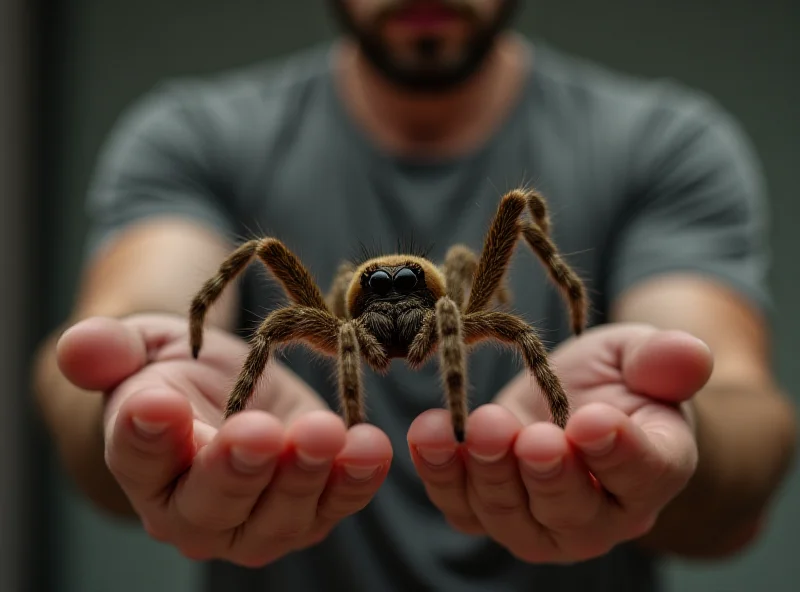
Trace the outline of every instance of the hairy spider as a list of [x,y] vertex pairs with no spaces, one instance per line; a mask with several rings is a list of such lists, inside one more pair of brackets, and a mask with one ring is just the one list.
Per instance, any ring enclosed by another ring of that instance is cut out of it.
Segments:
[[[488,309],[494,299],[507,300],[503,279],[518,238],[522,237],[544,265],[570,308],[572,332],[579,335],[585,327],[587,306],[584,284],[575,272],[563,261],[550,237],[550,222],[544,198],[532,189],[517,189],[504,195],[488,232],[480,258],[465,245],[451,246],[440,268],[423,256],[404,253],[374,257],[358,265],[349,262],[341,265],[326,299],[301,261],[280,241],[271,237],[248,241],[236,249],[221,265],[217,274],[206,282],[192,301],[190,312],[190,335],[193,357],[200,355],[205,314],[227,285],[257,255],[279,281],[293,303],[268,315],[252,337],[248,357],[230,394],[225,411],[225,418],[245,408],[275,348],[290,342],[301,342],[324,354],[338,359],[340,410],[348,427],[365,421],[360,366],[362,360],[381,374],[387,372],[391,358],[405,358],[411,368],[418,368],[438,349],[443,385],[456,439],[463,442],[468,408],[466,392],[466,347],[489,339],[517,348],[542,391],[555,424],[565,427],[571,408],[561,383],[549,364],[546,349],[533,328],[512,313]],[[530,219],[522,217],[527,208]]]

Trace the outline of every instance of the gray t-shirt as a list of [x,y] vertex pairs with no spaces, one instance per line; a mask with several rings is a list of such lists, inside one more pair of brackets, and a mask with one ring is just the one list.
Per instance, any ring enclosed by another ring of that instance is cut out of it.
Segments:
[[[298,254],[326,290],[340,261],[357,253],[359,242],[391,249],[404,238],[431,247],[430,257],[440,261],[449,245],[461,242],[478,251],[502,193],[521,184],[532,183],[549,198],[556,242],[585,280],[592,299],[592,323],[602,323],[619,294],[647,276],[678,270],[695,272],[723,281],[762,308],[767,308],[764,191],[759,167],[739,127],[709,99],[671,82],[636,80],[537,43],[533,67],[518,105],[485,146],[464,157],[433,162],[399,158],[381,151],[349,118],[333,86],[328,46],[214,76],[173,80],[156,88],[124,114],[102,153],[89,197],[90,252],[128,224],[149,216],[177,213],[208,224],[230,237],[277,236]],[[635,592],[657,589],[653,560],[632,544],[622,545],[605,557],[568,567],[524,564],[488,539],[457,534],[429,501],[407,453],[406,431],[417,414],[443,403],[436,359],[416,373],[397,360],[386,378],[364,369],[369,420],[387,432],[396,453],[388,479],[368,508],[343,522],[323,543],[255,571],[213,563],[209,580],[214,590],[295,590],[368,592],[396,590],[479,591],[565,590]],[[570,335],[565,308],[538,261],[522,246],[513,259],[509,277],[516,311],[537,325],[549,348]],[[515,353],[483,346],[470,354],[470,398],[472,407],[488,402],[520,369]],[[268,311],[285,302],[279,287],[255,264],[247,277],[241,325],[244,334]],[[336,386],[331,369],[299,347],[284,355],[284,360],[336,407]]]

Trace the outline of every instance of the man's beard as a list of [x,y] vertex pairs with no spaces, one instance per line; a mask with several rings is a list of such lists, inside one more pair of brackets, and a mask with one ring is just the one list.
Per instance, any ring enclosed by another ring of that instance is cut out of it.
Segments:
[[[428,69],[404,65],[394,59],[379,37],[359,28],[345,8],[342,0],[332,0],[331,5],[334,15],[345,32],[353,37],[365,57],[387,80],[406,91],[419,94],[429,94],[442,93],[458,87],[479,70],[494,47],[497,38],[508,26],[518,6],[517,0],[505,0],[492,21],[482,25],[464,49],[461,57],[456,63]],[[434,37],[421,37],[416,48],[418,56],[435,59],[440,49],[439,40]],[[455,3],[453,8],[463,10]]]

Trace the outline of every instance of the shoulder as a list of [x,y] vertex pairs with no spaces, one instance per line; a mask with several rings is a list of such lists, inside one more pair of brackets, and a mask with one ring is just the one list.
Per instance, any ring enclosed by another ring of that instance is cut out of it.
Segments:
[[160,81],[127,106],[119,118],[117,126],[118,134],[153,134],[160,136],[178,132],[173,138],[178,142],[184,135],[194,140],[218,145],[227,141],[250,136],[255,132],[266,134],[273,128],[289,125],[300,118],[303,110],[321,87],[328,69],[327,47],[320,46],[286,56],[248,64],[240,67],[212,73],[171,77]]
[[668,77],[647,77],[625,72],[589,59],[566,52],[544,43],[537,43],[535,49],[534,82],[539,93],[547,100],[557,100],[564,110],[587,118],[604,119],[608,126],[619,125],[625,129],[641,129],[650,126],[677,126],[713,124],[730,117],[716,100],[708,94]]
[[319,112],[320,97],[325,96],[328,68],[328,47],[318,46],[286,56],[213,73],[180,76],[163,79],[133,101],[122,111],[99,151],[95,175],[95,184],[104,185],[122,176],[151,177],[177,174],[215,188],[226,195],[243,195],[263,171],[265,163],[276,161],[302,126],[312,125],[309,114]]
[[166,81],[161,87],[171,92],[193,108],[222,116],[222,115],[274,108],[298,110],[313,93],[329,73],[328,46],[316,46],[304,51],[255,63],[205,76],[185,77]]
[[534,80],[537,93],[545,105],[548,115],[561,122],[566,132],[591,145],[594,151],[613,155],[636,193],[655,183],[668,182],[679,176],[690,184],[693,179],[708,178],[721,174],[729,175],[731,180],[745,184],[753,196],[760,193],[760,164],[752,142],[740,122],[715,98],[707,93],[667,77],[652,78],[626,73],[590,60],[561,51],[546,44],[537,44]]

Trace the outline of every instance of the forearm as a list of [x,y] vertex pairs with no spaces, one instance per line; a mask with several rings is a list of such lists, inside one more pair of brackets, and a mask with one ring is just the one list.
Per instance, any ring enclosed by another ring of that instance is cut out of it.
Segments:
[[640,541],[655,552],[702,558],[724,557],[743,548],[756,536],[772,497],[785,476],[794,457],[795,441],[795,412],[789,403],[778,393],[755,392],[755,387],[748,389],[740,387],[726,388],[716,385],[700,393],[693,399],[699,453],[697,470],[687,486],[662,513],[652,531]]

